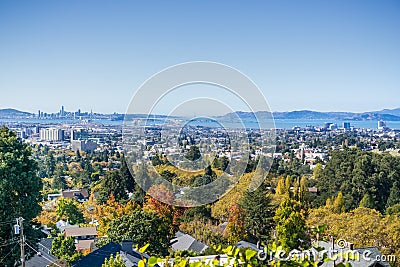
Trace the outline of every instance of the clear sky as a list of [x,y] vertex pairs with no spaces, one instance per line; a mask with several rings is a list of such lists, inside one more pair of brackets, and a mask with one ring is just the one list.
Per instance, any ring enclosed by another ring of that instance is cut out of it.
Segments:
[[265,94],[273,111],[308,109],[323,111],[365,111],[400,107],[400,2],[396,0],[390,1],[349,0],[337,1],[104,1],[97,0],[45,1],[26,1],[0,0],[0,108],[15,108],[36,113],[39,109],[46,112],[57,112],[63,104],[66,110],[93,110],[99,112],[124,112],[137,88],[153,74],[171,65],[195,60],[220,62],[236,68],[252,78]]

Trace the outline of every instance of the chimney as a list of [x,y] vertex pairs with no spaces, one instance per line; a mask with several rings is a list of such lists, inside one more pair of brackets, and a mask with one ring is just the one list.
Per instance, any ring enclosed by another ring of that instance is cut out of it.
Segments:
[[122,250],[123,251],[129,254],[132,254],[133,252],[133,241],[131,240],[123,240],[121,244]]

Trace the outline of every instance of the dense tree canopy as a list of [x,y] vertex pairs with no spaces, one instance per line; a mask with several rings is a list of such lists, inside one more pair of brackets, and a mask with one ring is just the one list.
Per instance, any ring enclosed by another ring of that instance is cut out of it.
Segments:
[[271,231],[274,223],[273,219],[274,215],[274,207],[271,203],[271,197],[262,186],[253,191],[254,192],[247,191],[239,203],[240,207],[242,208],[245,215],[244,218],[244,227],[249,231],[250,239],[254,240],[260,244],[263,241],[267,241]]
[[57,203],[57,210],[56,208],[57,218],[60,219],[66,220],[68,221],[72,224],[77,224],[84,223],[84,218],[82,213],[78,208],[78,204],[75,200],[71,199],[68,199],[60,198]]
[[344,238],[349,242],[353,243],[355,248],[359,248],[371,246],[377,246],[383,255],[395,254],[398,258],[400,255],[400,221],[397,213],[383,217],[379,211],[363,207],[357,208],[351,211],[338,214],[336,213],[332,213],[328,207],[324,206],[317,209],[312,209],[307,219],[307,223],[310,227],[313,226],[325,224],[326,228],[322,236],[325,240],[329,240],[330,236],[334,236],[336,238]]
[[64,259],[70,262],[71,262],[77,259],[82,256],[82,254],[77,252],[76,250],[75,243],[75,238],[73,237],[68,237],[66,238],[62,235],[60,235],[54,239],[52,243],[51,254],[55,256],[60,259]]
[[131,214],[120,217],[111,222],[108,232],[108,236],[112,241],[119,242],[126,239],[132,240],[134,244],[141,247],[147,244],[150,244],[148,251],[155,254],[164,256],[168,254],[169,240],[169,224],[161,217],[157,213],[144,211],[139,209],[140,210],[134,210]]
[[304,244],[308,244],[306,242],[307,237],[305,233],[306,229],[306,224],[304,210],[302,210],[300,203],[287,197],[281,202],[279,207],[276,211],[274,219],[276,223],[276,234],[279,242],[282,247],[287,250],[297,249]]
[[387,207],[400,200],[397,193],[393,193],[389,199],[390,191],[396,192],[400,178],[400,158],[385,154],[372,153],[354,149],[350,150],[334,151],[331,158],[319,175],[317,185],[320,195],[317,202],[320,206],[324,204],[328,197],[334,196],[337,192],[342,191],[345,209],[346,210],[357,208],[363,197],[368,193],[374,208],[382,212]]
[[[28,239],[34,240],[36,235],[31,226],[31,222],[39,213],[41,209],[38,203],[42,200],[40,192],[42,185],[41,179],[37,175],[37,165],[31,156],[31,151],[29,147],[16,137],[15,133],[12,132],[7,128],[3,126],[0,129],[0,216],[2,224],[0,224],[0,243],[3,244],[14,237],[13,235],[12,226],[15,222],[15,218],[24,217],[25,232],[24,233]],[[14,249],[14,254],[10,252],[14,245],[0,246],[0,255],[9,255],[0,265],[6,265],[13,266],[14,262],[18,259],[18,249]]]

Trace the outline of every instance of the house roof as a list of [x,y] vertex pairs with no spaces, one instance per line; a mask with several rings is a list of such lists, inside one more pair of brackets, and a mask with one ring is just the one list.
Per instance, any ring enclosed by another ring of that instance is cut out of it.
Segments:
[[[72,263],[72,267],[101,267],[105,260],[109,258],[112,255],[120,254],[124,262],[125,266],[130,267],[137,266],[142,257],[139,253],[131,248],[129,250],[129,244],[125,243],[126,246],[123,246],[117,243],[111,242],[106,245],[98,249],[79,259]],[[148,258],[150,257],[146,254],[143,254],[143,257]]]
[[42,238],[38,244],[38,251],[41,255],[36,254],[31,258],[26,261],[25,264],[26,267],[42,267],[51,264],[51,261],[55,261],[56,259],[54,256],[49,253],[51,249],[52,245],[53,238]]
[[80,251],[83,250],[90,250],[92,249],[92,245],[94,242],[94,240],[78,240],[78,243],[76,245],[76,249]]
[[62,197],[65,198],[72,198],[83,199],[87,199],[89,197],[88,190],[86,189],[72,189],[70,190],[63,190],[62,193]]
[[121,247],[118,243],[111,242],[106,245],[102,247],[75,261],[71,264],[74,267],[101,267],[104,262],[107,257],[108,259],[111,255],[115,255],[121,251]]
[[57,260],[55,257],[46,253],[40,252],[43,254],[41,255],[35,254],[34,256],[25,262],[25,267],[41,267],[46,266]]
[[174,251],[185,250],[190,250],[199,253],[203,252],[204,250],[208,248],[208,246],[201,242],[197,240],[193,237],[187,234],[176,233],[177,238],[171,240],[171,246]]
[[96,227],[83,227],[75,228],[77,227],[72,227],[70,228],[66,228],[64,231],[66,236],[72,236],[76,237],[83,236],[97,236],[97,234]]
[[49,251],[50,251],[52,247],[52,243],[54,239],[55,238],[42,238],[39,243],[38,246],[39,244],[39,249],[43,249]]

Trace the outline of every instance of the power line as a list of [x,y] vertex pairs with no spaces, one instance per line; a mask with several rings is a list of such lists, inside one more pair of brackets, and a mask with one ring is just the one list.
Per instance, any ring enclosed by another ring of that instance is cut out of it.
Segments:
[[57,266],[62,267],[62,266],[58,264],[54,261],[51,260],[45,256],[35,249],[26,241],[25,240],[25,244],[35,252],[38,254],[40,253],[41,257],[42,257],[51,263],[56,265]]
[[0,258],[0,263],[3,262],[4,262],[4,261],[14,250],[18,245],[18,244],[19,243],[15,244],[13,248],[1,259]]
[[0,243],[0,247],[3,247],[8,246],[14,244],[14,243],[19,241],[19,240],[18,238],[14,238],[9,240],[8,240],[5,242],[1,244]]
[[15,221],[7,221],[3,222],[0,222],[0,225],[5,225],[15,223]]

